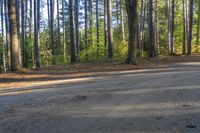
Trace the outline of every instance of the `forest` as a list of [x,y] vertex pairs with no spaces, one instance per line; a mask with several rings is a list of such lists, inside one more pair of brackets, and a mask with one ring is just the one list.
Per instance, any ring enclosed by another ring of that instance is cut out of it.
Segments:
[[0,30],[0,68],[1,72],[11,71],[16,71],[22,68],[36,68],[59,64],[68,64],[77,62],[82,63],[95,62],[112,59],[116,60],[120,60],[129,64],[137,64],[137,60],[152,58],[156,58],[160,55],[189,55],[199,52],[199,42],[200,6],[200,1],[194,0],[165,0],[161,1],[155,0],[72,0],[1,0],[0,15],[1,13]]

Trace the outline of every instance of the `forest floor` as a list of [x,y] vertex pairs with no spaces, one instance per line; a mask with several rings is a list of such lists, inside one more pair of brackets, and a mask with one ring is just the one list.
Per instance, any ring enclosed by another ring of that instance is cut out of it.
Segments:
[[160,59],[144,60],[140,60],[138,64],[139,65],[128,65],[118,61],[109,61],[97,63],[86,64],[60,65],[45,67],[38,69],[23,69],[19,72],[11,72],[0,74],[0,89],[4,89],[14,87],[21,87],[36,86],[52,84],[60,83],[68,81],[68,82],[72,82],[78,78],[101,76],[110,75],[111,73],[115,74],[115,72],[120,71],[137,70],[161,67],[165,67],[170,65],[174,63],[183,62],[200,62],[200,55],[196,55],[194,56],[163,56],[158,58]]
[[0,133],[42,133],[44,132],[53,133],[57,132],[62,133],[200,133],[200,56],[190,56],[162,57],[158,60],[144,62],[137,66],[125,65],[118,62],[110,63],[93,64],[81,65],[77,64],[68,66],[55,66],[44,68],[37,70],[31,70],[15,73],[6,73],[0,75]]

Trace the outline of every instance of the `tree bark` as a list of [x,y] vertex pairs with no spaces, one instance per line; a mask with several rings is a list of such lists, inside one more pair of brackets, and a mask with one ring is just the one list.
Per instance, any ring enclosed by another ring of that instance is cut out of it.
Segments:
[[11,38],[10,33],[9,28],[10,30],[9,26],[10,28],[9,23],[8,8],[8,0],[4,0],[5,5],[4,3],[5,17],[5,21],[6,35],[6,43],[7,53],[8,67],[7,65],[8,70],[11,70],[11,40],[10,42]]
[[26,51],[25,48],[26,50],[25,45],[25,24],[24,26],[25,22],[25,18],[24,13],[25,15],[24,6],[24,0],[21,0],[21,38],[22,52],[22,61],[23,67],[27,66],[25,64],[26,60],[25,55],[26,57],[25,52]]
[[155,36],[153,35],[155,35],[154,31],[155,33],[154,28],[154,23],[153,10],[154,12],[153,5],[153,0],[149,0],[149,57],[152,58],[157,57],[157,55],[155,43]]
[[90,4],[89,8],[90,6],[89,10],[90,8],[90,15],[89,19],[90,23],[90,27],[88,28],[90,28],[91,38],[91,43],[93,47],[94,43],[94,32],[93,31],[94,25],[93,20],[94,22],[93,13],[93,0],[89,0]]
[[21,29],[22,31],[22,26],[20,22],[20,0],[16,0],[16,6],[15,4],[16,12],[16,17],[17,25],[18,39],[19,43],[18,41],[19,47],[19,63],[21,67],[23,65],[23,61],[22,57],[23,51],[21,52],[22,47],[20,33],[20,27],[21,25]]
[[107,51],[106,53],[107,47],[107,43],[108,39],[107,34],[107,0],[104,0],[104,46],[105,54],[104,55],[106,56]]
[[126,61],[127,64],[135,64],[135,65],[137,64],[136,60],[137,48],[137,23],[138,19],[137,21],[138,14],[137,10],[138,6],[138,0],[126,0],[126,7],[128,18],[128,24],[129,36],[128,49],[128,53]]
[[112,25],[113,27],[112,22],[112,0],[107,0],[107,23],[108,37],[108,58],[113,58],[113,36]]
[[200,20],[200,0],[198,0],[198,15],[197,28],[196,41],[196,52],[198,52],[199,38],[200,37],[199,34]]
[[39,42],[40,44],[39,40],[39,36],[40,22],[40,0],[34,0],[34,30],[35,34],[34,32],[35,38],[35,46],[34,44],[35,48],[34,50],[35,56],[35,63],[37,68],[41,67],[40,66],[40,59],[39,50],[40,52],[39,46],[40,48],[39,44],[40,46]]
[[87,49],[88,45],[88,0],[85,0],[85,46]]
[[65,24],[65,20],[64,7],[64,0],[62,0],[62,9],[63,19],[62,17],[63,21],[62,19],[63,23],[63,47],[64,51],[63,49],[64,62],[66,63],[67,62],[66,57],[66,38],[65,33],[66,35]]
[[75,33],[76,37],[76,50],[78,56],[80,52],[80,43],[79,28],[79,6],[80,0],[76,0],[75,3],[75,23],[76,35]]
[[72,64],[73,63],[76,61],[75,48],[76,44],[75,43],[75,31],[74,27],[75,29],[74,14],[74,0],[69,0],[69,13],[70,27],[70,58],[71,56],[70,60]]
[[182,47],[182,54],[184,55],[186,52],[186,8],[185,10],[186,7],[185,0],[183,0],[183,40],[182,44],[183,42]]
[[10,29],[11,41],[12,47],[11,58],[12,56],[11,65],[11,70],[14,71],[18,71],[20,69],[19,58],[19,47],[18,38],[17,31],[16,16],[16,10],[15,6],[16,6],[15,0],[8,0],[8,5],[9,19]]
[[55,65],[56,63],[56,51],[54,39],[54,0],[50,0],[50,33],[51,41],[52,53],[53,59],[52,60],[52,64]]
[[61,38],[60,27],[60,14],[59,10],[60,10],[59,4],[59,0],[57,0],[57,18],[58,32],[58,47],[57,45],[58,50],[58,54],[61,54],[61,41],[60,36]]
[[124,17],[123,8],[122,3],[123,5],[122,0],[120,0],[120,23],[121,33],[124,46],[125,44],[125,36],[124,23]]
[[174,21],[174,17],[175,17],[174,13],[175,15],[174,11],[175,9],[174,8],[175,4],[174,6],[175,2],[175,0],[172,0],[171,9],[171,17],[170,15],[171,19],[171,23],[170,27],[171,25],[170,32],[170,37],[171,35],[170,40],[170,45],[171,43],[170,49],[171,47],[170,51],[170,55],[174,55],[174,24],[175,26]]
[[96,35],[97,39],[96,37],[97,41],[97,59],[99,59],[99,44],[100,40],[99,27],[99,0],[96,0]]
[[190,5],[189,18],[189,27],[188,40],[188,55],[191,55],[192,53],[192,37],[193,23],[193,0],[190,0]]
[[34,47],[32,39],[32,34],[33,22],[32,24],[33,18],[33,6],[32,2],[33,4],[32,0],[30,0],[30,17],[29,26],[30,30],[29,34],[29,38],[31,41],[31,47],[32,51],[31,49],[31,54],[32,62],[31,60],[32,66],[34,66],[34,61],[35,63],[34,58]]
[[1,71],[7,72],[6,71],[6,60],[5,55],[6,55],[5,51],[5,47],[4,32],[4,23],[3,8],[3,0],[2,3],[0,7],[1,16],[1,20],[2,34],[2,56],[1,54],[2,58],[1,63],[2,63],[2,67]]

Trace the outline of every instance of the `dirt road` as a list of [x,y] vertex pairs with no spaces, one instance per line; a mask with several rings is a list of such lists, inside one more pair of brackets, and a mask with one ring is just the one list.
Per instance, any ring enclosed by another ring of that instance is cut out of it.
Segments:
[[200,63],[191,63],[184,63],[174,64],[164,68],[137,70],[112,72],[106,76],[81,78],[77,81],[70,82],[66,80],[51,84],[49,83],[45,86],[4,89],[0,90],[0,133],[200,133]]

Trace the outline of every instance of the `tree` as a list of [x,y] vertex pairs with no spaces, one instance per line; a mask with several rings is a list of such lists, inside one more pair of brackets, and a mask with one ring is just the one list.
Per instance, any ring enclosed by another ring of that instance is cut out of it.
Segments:
[[11,70],[11,64],[12,66],[11,59],[11,41],[9,40],[11,40],[10,36],[11,38],[10,33],[9,28],[10,30],[9,26],[10,28],[9,24],[8,20],[9,22],[8,9],[8,0],[4,0],[4,4],[5,16],[5,21],[6,35],[6,42],[7,56],[8,63],[7,67],[8,65],[8,70]]
[[79,6],[80,0],[76,0],[75,3],[75,25],[76,29],[75,34],[76,32],[75,36],[76,34],[76,51],[78,55],[80,51],[80,44],[79,29]]
[[155,21],[154,19],[155,23],[154,30],[155,40],[156,50],[157,48],[156,53],[159,54],[160,52],[159,37],[159,26],[158,11],[158,0],[155,0],[154,4],[155,6],[154,17]]
[[141,11],[140,16],[140,32],[139,30],[140,34],[140,43],[139,41],[140,45],[140,50],[142,50],[142,54],[143,56],[144,46],[144,34],[145,26],[144,28],[145,24],[146,10],[146,6],[147,8],[146,4],[146,0],[142,0],[141,10],[140,13]]
[[60,14],[59,10],[60,10],[59,4],[59,0],[57,0],[57,18],[58,32],[58,44],[57,49],[58,47],[58,53],[61,54],[61,41],[60,36],[61,38],[60,27]]
[[56,64],[56,51],[54,39],[54,0],[50,0],[50,35],[51,41],[50,41],[52,49],[52,53],[53,59],[52,64]]
[[182,44],[183,42],[182,47],[182,54],[185,54],[186,52],[186,33],[187,29],[186,25],[187,21],[187,16],[186,7],[187,9],[186,4],[186,0],[183,0],[183,40]]
[[[0,72],[3,71],[5,72],[6,70],[6,64],[5,53],[5,49],[4,34],[4,28],[2,28],[2,34],[1,32],[2,36],[2,39],[1,37],[2,41],[2,52],[0,56],[1,56],[0,64],[3,64],[1,65],[0,66]],[[3,7],[3,2],[2,0],[0,8],[1,16],[1,27],[4,27],[4,22]]]
[[169,0],[165,1],[167,2],[167,12],[168,28],[168,44],[169,42],[168,49],[169,55],[173,55],[175,54],[174,51],[174,25],[175,27],[174,21],[175,13],[174,9],[175,10],[174,8],[175,4],[175,0]]
[[113,27],[112,22],[112,0],[107,0],[107,23],[108,37],[108,58],[113,58],[113,34],[112,31],[113,33],[112,29],[112,25]]
[[70,25],[70,58],[71,56],[70,60],[72,64],[73,63],[76,61],[75,48],[76,45],[75,40],[75,31],[74,27],[75,29],[74,14],[74,0],[69,0],[69,11]]
[[137,33],[137,20],[138,14],[137,10],[138,6],[138,1],[136,0],[126,0],[126,7],[128,18],[128,26],[129,34],[128,51],[128,55],[126,61],[127,64],[137,64],[136,60],[137,46],[137,37],[136,39]]
[[[105,51],[107,50],[107,39],[108,41],[107,32],[107,0],[104,0],[104,45]],[[105,52],[105,53],[106,56],[106,52]]]
[[154,25],[153,10],[154,10],[153,5],[153,0],[149,0],[149,57],[154,58],[152,57],[157,57],[157,53],[155,43],[155,34],[154,27],[155,29]]
[[[25,41],[25,24],[24,26],[25,22],[25,18],[24,13],[25,15],[24,4],[24,0],[21,0],[21,30],[22,30],[21,34],[21,38],[22,50],[22,63],[24,68],[26,65],[26,59],[25,56],[26,58],[25,52],[26,54],[25,50],[26,52]],[[19,6],[19,3],[18,4]]]
[[31,63],[33,67],[34,65],[34,61],[35,63],[34,56],[34,48],[32,39],[32,35],[33,21],[32,23],[33,19],[33,5],[31,4],[33,4],[32,0],[30,0],[30,10],[29,15],[30,13],[29,17],[30,15],[29,27],[30,31],[29,34],[29,38],[31,41],[31,47],[32,45],[31,50],[31,54],[32,58],[31,56],[32,60]]
[[15,6],[16,6],[15,0],[8,0],[8,7],[9,17],[10,31],[11,39],[12,49],[11,56],[12,60],[11,61],[11,70],[14,71],[18,71],[20,69],[19,58],[19,47],[18,38],[17,31],[16,16],[16,10]]
[[99,2],[100,1],[96,0],[96,35],[97,39],[96,37],[97,43],[97,60],[99,57],[99,43],[100,39],[99,28]]
[[40,46],[39,42],[40,40],[39,41],[40,37],[39,31],[40,27],[40,0],[34,0],[34,30],[35,42],[35,46],[34,44],[35,48],[34,50],[35,56],[35,63],[37,68],[40,67],[40,53],[39,55]]
[[89,24],[91,36],[91,43],[93,47],[94,44],[94,34],[93,30],[94,26],[93,21],[94,21],[93,14],[93,2],[94,4],[93,0],[89,0],[89,5],[90,9],[89,7],[90,13],[89,18],[89,22],[90,26]]
[[192,37],[193,23],[193,0],[190,0],[190,9],[189,13],[190,17],[189,18],[189,25],[188,40],[188,49],[187,54],[190,55],[192,54]]
[[[22,32],[22,24],[20,22],[20,0],[16,0],[16,7],[15,5],[16,9],[16,17],[17,25],[18,39],[19,43],[18,41],[19,47],[19,60],[20,66],[24,65],[22,64],[23,62],[22,55],[23,57],[23,52],[21,49],[21,46],[23,49],[23,44],[21,44],[22,42],[21,41],[21,37],[24,35],[20,34],[23,32],[20,33],[20,27]],[[20,52],[22,51],[22,53]]]
[[170,34],[170,45],[169,54],[172,55],[174,54],[174,16],[175,18],[174,12],[174,8],[175,0],[172,0],[171,7],[171,15],[168,17],[171,17],[170,21],[171,19],[170,24],[170,30],[169,28],[170,32],[169,30]]
[[62,9],[63,19],[62,17],[63,25],[63,51],[64,61],[66,64],[66,41],[65,38],[66,40],[65,33],[66,35],[65,26],[65,22],[64,9],[64,0],[62,0]]
[[[197,46],[198,44],[199,46],[199,36],[200,38],[199,34],[200,20],[200,0],[198,0],[198,15],[197,28],[196,41],[196,48]],[[197,50],[197,52],[198,52],[198,51]]]
[[84,10],[85,14],[85,46],[87,49],[88,45],[88,0],[85,0],[85,12]]
[[120,0],[120,23],[121,33],[124,46],[125,44],[125,36],[124,23],[124,15],[123,11],[122,0]]

